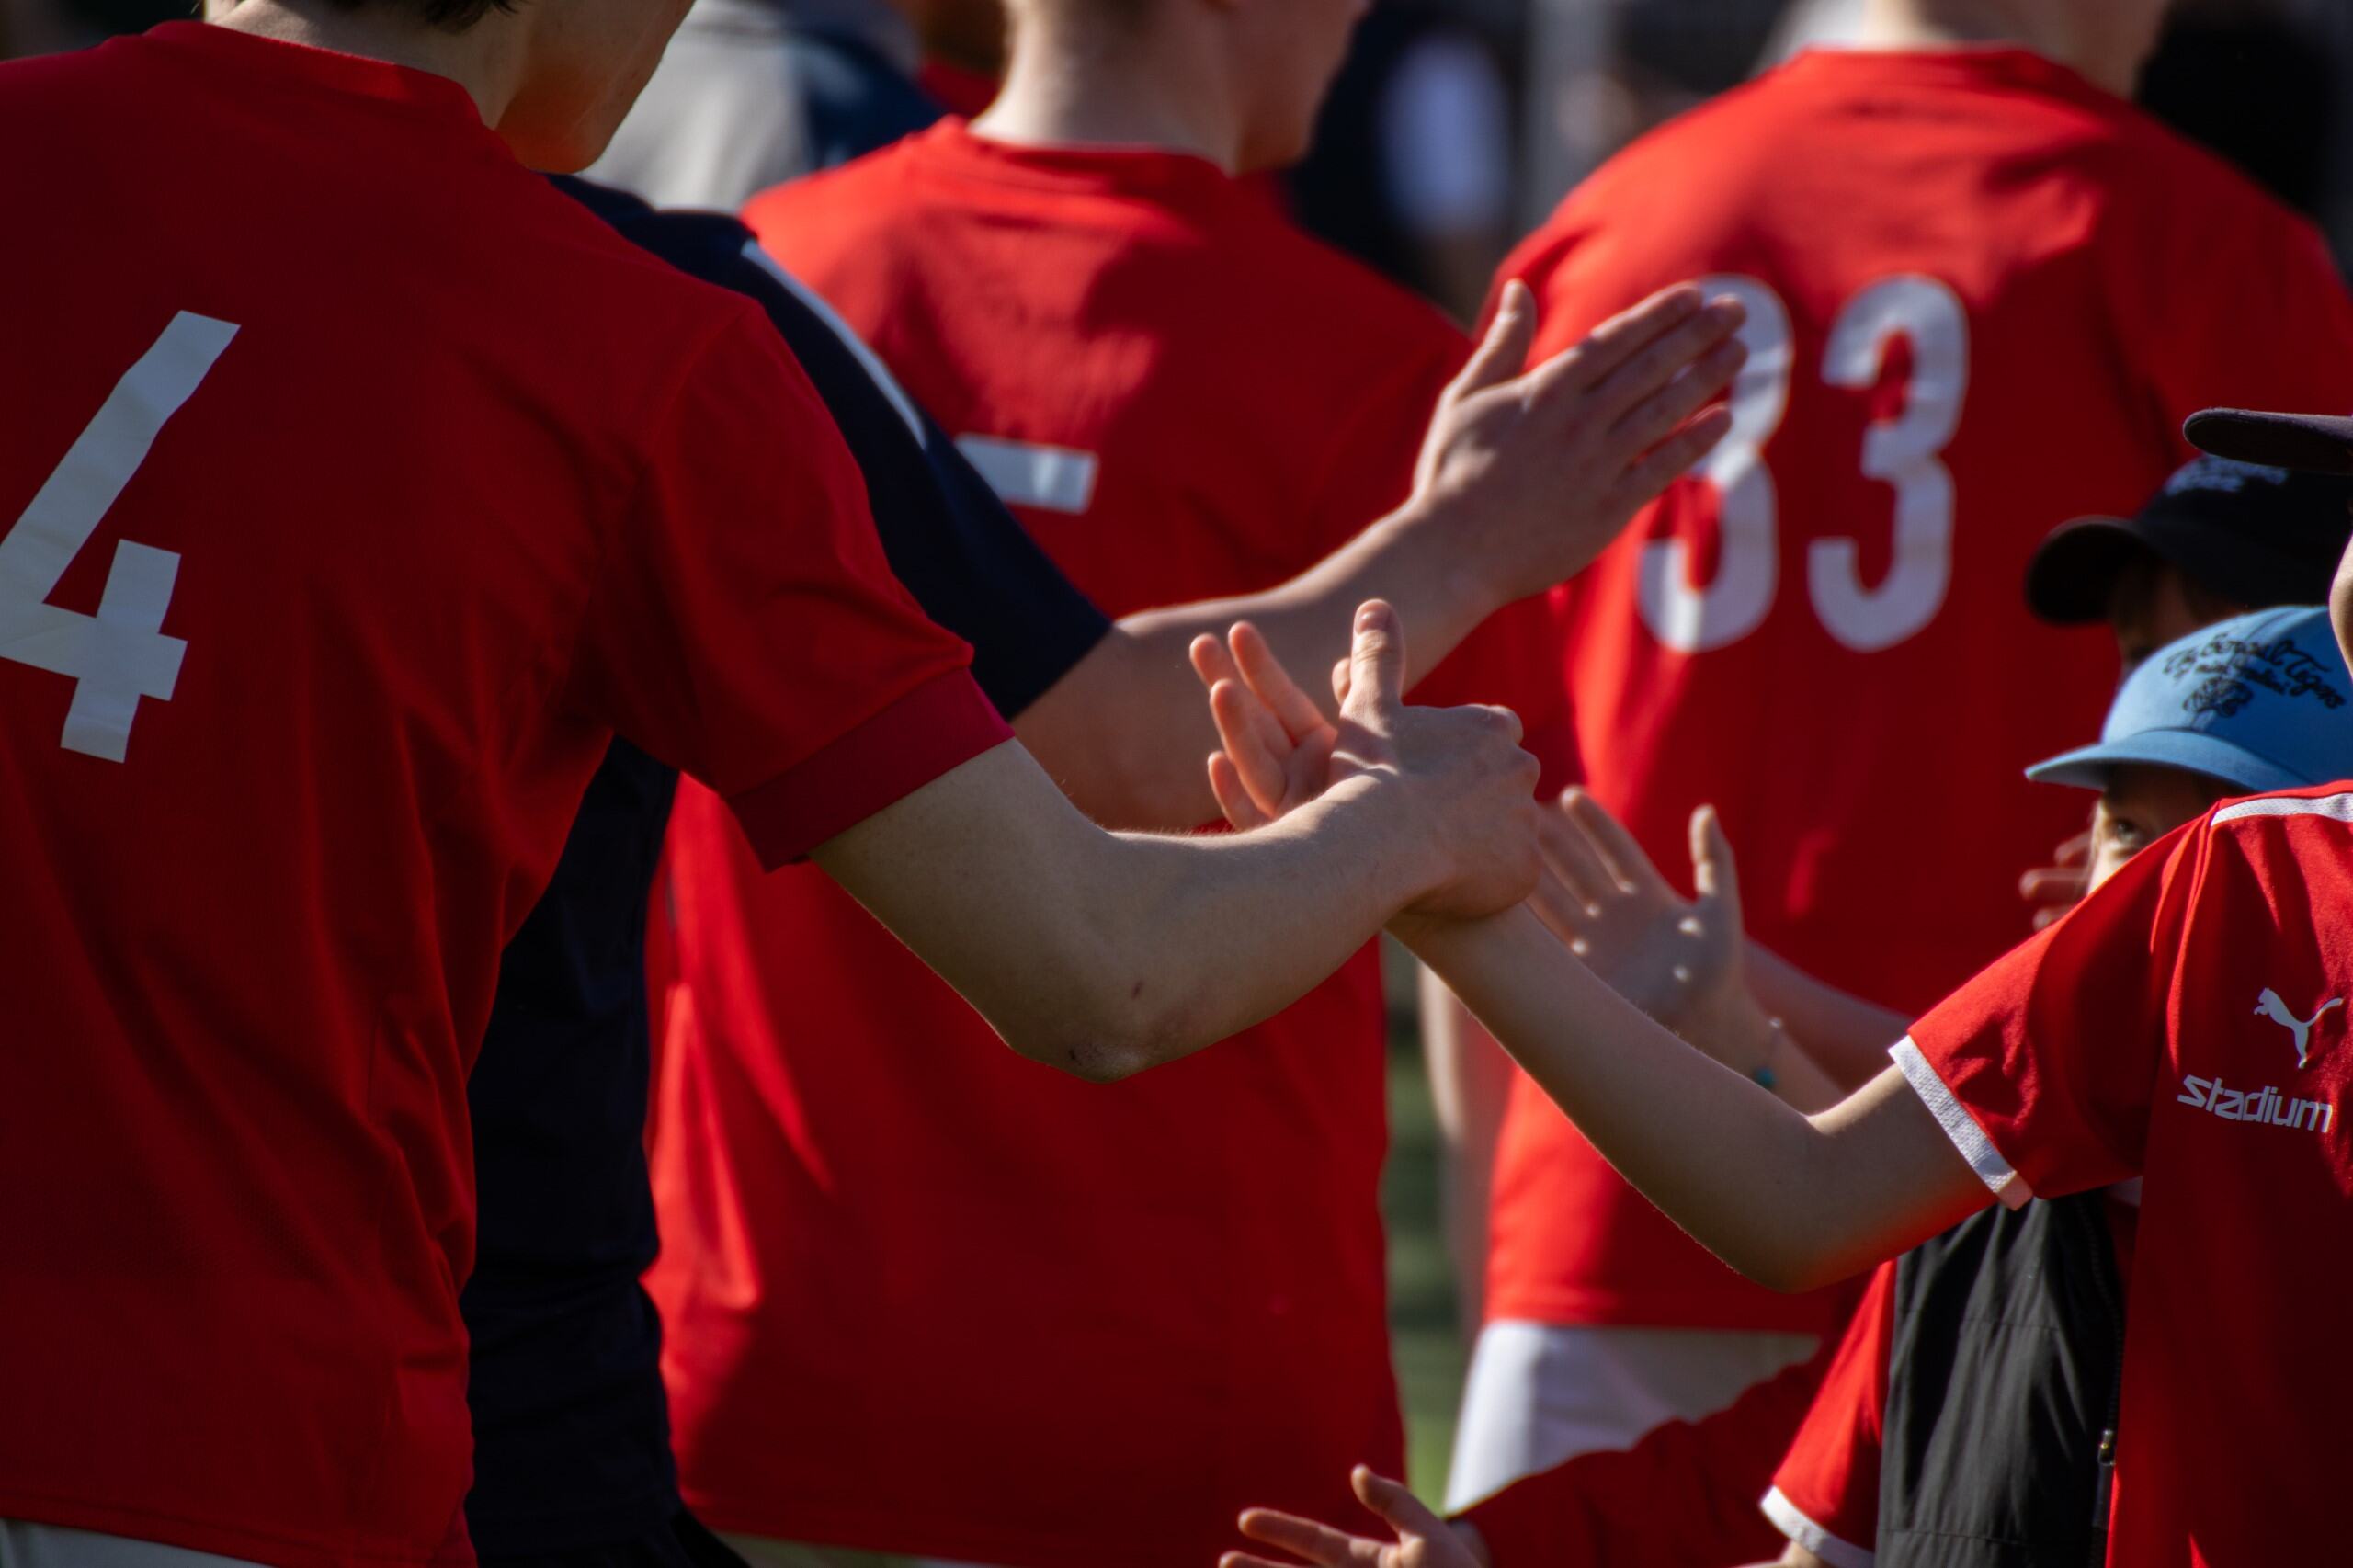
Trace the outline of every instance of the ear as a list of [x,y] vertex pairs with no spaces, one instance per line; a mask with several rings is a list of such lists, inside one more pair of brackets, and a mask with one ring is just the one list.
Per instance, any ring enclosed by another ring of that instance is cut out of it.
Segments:
[[2349,540],[2346,553],[2341,561],[2333,585],[2330,600],[2331,619],[2340,651],[2346,657],[2349,667],[2353,667],[2353,540]]

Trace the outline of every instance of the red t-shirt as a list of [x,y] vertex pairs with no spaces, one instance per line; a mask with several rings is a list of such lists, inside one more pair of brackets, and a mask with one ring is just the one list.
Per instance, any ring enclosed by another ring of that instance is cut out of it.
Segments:
[[[688,1499],[729,1530],[1036,1568],[1211,1562],[1245,1503],[1339,1511],[1351,1463],[1401,1459],[1377,1193],[1385,1144],[1383,1007],[1371,949],[1290,1010],[1235,1040],[1118,1087],[1087,1087],[1021,1061],[842,894],[813,874],[755,881],[731,825],[689,794],[672,835],[683,985],[657,1097],[655,1173],[665,1249],[650,1280],[668,1325],[665,1366]],[[862,162],[761,197],[746,216],[781,262],[826,295],[1010,498],[1022,520],[1077,585],[1112,613],[1263,588],[1295,575],[1403,498],[1429,409],[1465,344],[1436,313],[1290,229],[1262,198],[1199,159],[1148,151],[1033,151],[985,142],[952,122]],[[1499,619],[1438,683],[1509,700],[1512,656],[1536,703],[1558,706],[1540,598]],[[1558,752],[1566,719],[1532,712],[1530,745]]]
[[1893,1331],[1895,1265],[1892,1260],[1876,1270],[1843,1336],[1827,1373],[1762,1502],[1765,1514],[1781,1532],[1836,1568],[1869,1568],[1875,1557],[1884,1417]]
[[1958,1147],[2005,1202],[2081,1191],[2139,1175],[2143,1191],[2132,1254],[2109,1557],[2135,1567],[2316,1562],[2342,1528],[2343,1413],[2353,1406],[2353,1364],[2324,1343],[2353,1283],[2353,1131],[2345,1116],[2353,1063],[2344,998],[2353,995],[2353,795],[2339,785],[2227,804],[2129,864],[2066,920],[1996,963],[1917,1024],[1895,1058]]
[[0,67],[0,143],[43,152],[0,161],[0,201],[17,224],[0,261],[0,863],[10,867],[0,1110],[0,1514],[297,1566],[460,1558],[470,1445],[459,1286],[472,1263],[472,1180],[465,1089],[503,949],[552,869],[584,789],[616,730],[724,793],[770,859],[786,859],[1005,735],[964,673],[967,650],[924,620],[886,573],[853,467],[812,391],[755,310],[647,259],[517,164],[454,83],[380,63],[184,23],[77,55]]
[[[1545,308],[1540,353],[1666,283],[1704,276],[1748,301],[1753,358],[1737,392],[1737,428],[1696,479],[1678,484],[1560,597],[1568,630],[1563,665],[1595,790],[1665,867],[1683,864],[1688,812],[1714,801],[1739,852],[1750,934],[1811,972],[1892,1006],[1923,1008],[2027,932],[2016,880],[2083,823],[2080,802],[2024,785],[2019,770],[2097,729],[2116,670],[2101,631],[2049,629],[2029,619],[2020,590],[2030,552],[2053,526],[2082,514],[2131,514],[2188,455],[2180,423],[2200,406],[2353,408],[2353,309],[2314,231],[2224,166],[2061,67],[2013,49],[1923,54],[1812,53],[1643,140],[1587,182],[1503,269],[1531,281]],[[1678,1326],[1822,1328],[1820,1305],[1746,1286],[1638,1199],[1524,1079],[1517,1085],[1495,1172],[1489,1311],[1503,1318]]]

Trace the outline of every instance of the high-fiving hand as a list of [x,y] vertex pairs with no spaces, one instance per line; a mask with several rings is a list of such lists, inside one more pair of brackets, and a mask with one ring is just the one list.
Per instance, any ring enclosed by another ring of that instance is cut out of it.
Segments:
[[1325,719],[1247,622],[1233,627],[1229,645],[1204,635],[1192,644],[1192,663],[1206,685],[1223,750],[1209,758],[1211,783],[1230,823],[1243,830],[1262,826],[1348,779],[1365,777],[1409,792],[1415,807],[1401,830],[1414,836],[1407,847],[1442,852],[1449,870],[1442,886],[1413,906],[1415,915],[1462,919],[1500,912],[1522,901],[1535,886],[1538,871],[1537,759],[1519,747],[1520,724],[1509,710],[1494,707],[1409,708],[1403,701],[1406,650],[1392,609],[1376,599],[1358,608],[1351,657],[1333,672],[1339,719]]
[[1686,1039],[1704,1032],[1731,1007],[1746,1006],[1739,890],[1730,845],[1713,809],[1702,806],[1690,818],[1689,839],[1697,898],[1686,900],[1666,881],[1631,834],[1591,796],[1574,788],[1563,795],[1557,812],[1546,812],[1540,830],[1547,871],[1532,902],[1539,915],[1613,990]]
[[1412,511],[1442,535],[1449,569],[1478,573],[1500,605],[1544,590],[1589,565],[1643,506],[1709,452],[1730,428],[1729,412],[1719,401],[1747,359],[1736,335],[1745,313],[1732,298],[1707,301],[1692,284],[1667,289],[1597,327],[1586,339],[1523,371],[1538,327],[1536,301],[1525,284],[1508,282],[1483,342],[1439,401],[1420,456]]
[[[1268,1509],[1252,1509],[1241,1516],[1240,1529],[1247,1537],[1290,1553],[1318,1568],[1490,1568],[1486,1552],[1475,1531],[1447,1523],[1400,1483],[1360,1466],[1352,1472],[1352,1486],[1358,1499],[1386,1523],[1396,1538],[1394,1543],[1351,1534],[1300,1517]],[[1223,1555],[1219,1568],[1299,1568],[1237,1551]]]

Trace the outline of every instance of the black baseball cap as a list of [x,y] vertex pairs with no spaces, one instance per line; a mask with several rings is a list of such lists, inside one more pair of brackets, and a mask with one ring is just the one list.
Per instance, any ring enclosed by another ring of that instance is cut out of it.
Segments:
[[2221,408],[2201,411],[2186,421],[2185,435],[2196,447],[2219,457],[2303,472],[2353,476],[2353,417],[2272,413]]
[[[2068,626],[2105,619],[2117,582],[2136,556],[2154,555],[2175,565],[2201,588],[2216,597],[2253,608],[2324,603],[2353,525],[2353,447],[2347,445],[2341,468],[2315,472],[2285,462],[2238,459],[2235,452],[2201,457],[2184,466],[2131,518],[2091,517],[2063,524],[2044,540],[2029,565],[2025,591],[2031,612],[2046,621]],[[2202,414],[2190,421],[2191,439],[2199,441]]]

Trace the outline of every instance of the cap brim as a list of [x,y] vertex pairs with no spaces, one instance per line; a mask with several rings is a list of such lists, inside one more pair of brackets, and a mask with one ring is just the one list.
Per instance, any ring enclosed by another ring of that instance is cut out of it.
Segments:
[[2068,626],[2101,621],[2107,618],[2114,588],[2125,567],[2134,556],[2159,552],[2131,519],[2092,516],[2063,524],[2045,538],[2030,560],[2025,581],[2025,596],[2031,613],[2048,623]]
[[2249,750],[2199,731],[2155,730],[2072,751],[2029,767],[2025,775],[2034,781],[2104,790],[2115,767],[2125,764],[2140,764],[2177,768],[2207,776],[2245,793],[2263,793],[2303,788],[2318,781],[2305,778]]
[[2353,417],[2256,412],[2232,409],[2210,409],[2193,415],[2186,422],[2184,434],[2192,444],[2215,456],[2259,465],[2335,474],[2353,474]]

